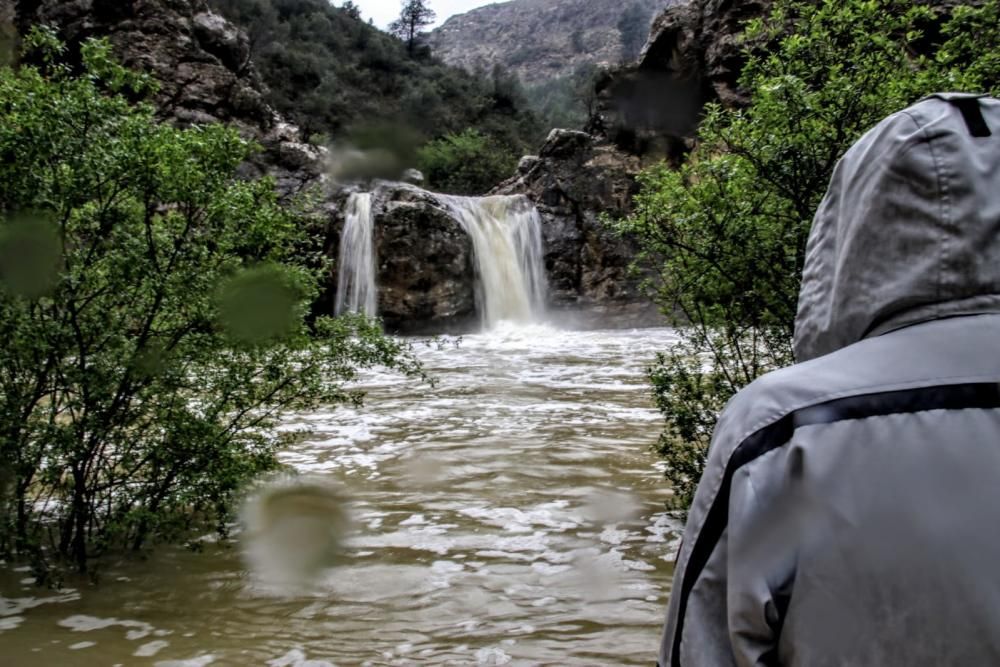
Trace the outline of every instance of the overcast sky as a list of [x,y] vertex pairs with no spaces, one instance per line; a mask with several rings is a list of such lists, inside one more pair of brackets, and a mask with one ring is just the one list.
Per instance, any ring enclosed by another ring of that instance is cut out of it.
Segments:
[[[355,4],[359,6],[365,20],[372,18],[377,26],[384,28],[393,20],[398,17],[401,5],[401,0],[354,0]],[[439,25],[452,15],[463,13],[471,9],[496,2],[501,0],[429,0],[429,6],[436,12],[437,18],[435,26]],[[339,6],[343,4],[343,0],[332,0],[333,4]]]

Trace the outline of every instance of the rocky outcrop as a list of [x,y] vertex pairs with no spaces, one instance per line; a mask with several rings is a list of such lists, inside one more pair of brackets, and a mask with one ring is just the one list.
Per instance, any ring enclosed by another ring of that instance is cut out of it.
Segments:
[[[636,63],[608,74],[597,85],[597,111],[588,129],[605,137],[627,152],[656,159],[666,157],[676,163],[682,161],[692,144],[704,106],[707,102],[718,102],[727,107],[742,107],[749,103],[748,92],[740,87],[739,80],[746,59],[743,32],[747,21],[766,15],[773,0],[687,0],[665,10],[653,22],[649,38]],[[930,8],[935,16],[924,29],[925,39],[911,45],[919,53],[926,48],[925,56],[932,53],[933,36],[939,34],[941,22],[958,6],[966,3],[961,0],[913,0]]]
[[711,98],[727,106],[742,106],[749,101],[746,91],[739,88],[738,81],[745,59],[741,37],[746,21],[763,16],[770,5],[770,0],[748,0],[741,2],[731,2],[727,0],[693,0],[687,4],[676,7],[662,13],[653,23],[651,33],[638,64],[638,68],[672,73],[679,79],[700,79]]
[[543,220],[542,229],[551,305],[557,309],[586,311],[609,324],[629,325],[655,317],[639,289],[639,281],[629,273],[635,250],[631,243],[618,237],[600,217],[603,213],[613,219],[629,213],[632,198],[638,188],[635,178],[641,167],[639,158],[584,132],[553,129],[538,155],[522,159],[516,175],[495,190],[495,194],[524,194],[535,203]]
[[376,190],[373,208],[376,223],[374,237],[379,298],[379,315],[390,330],[407,333],[444,332],[461,332],[473,328],[477,319],[472,241],[432,194],[418,188],[402,184],[387,184]]
[[[479,323],[473,243],[436,194],[405,182],[375,181],[364,186],[372,195],[373,236],[378,312],[389,332],[407,334],[458,334],[475,330]],[[325,205],[328,223],[324,254],[332,258],[339,256],[348,198],[357,188],[334,189]],[[323,314],[334,314],[338,274],[335,266],[329,283],[317,306],[317,311]]]
[[627,11],[636,13],[637,29],[645,33],[652,17],[674,0],[518,0],[513,0],[477,8],[451,18],[433,32],[430,39],[433,52],[449,64],[460,66],[471,72],[489,71],[497,64],[516,74],[529,87],[570,75],[582,65],[615,66],[622,62],[629,37],[624,38],[619,24]]
[[322,151],[304,142],[297,128],[283,120],[264,100],[263,85],[250,60],[248,37],[210,9],[204,0],[17,0],[17,21],[23,32],[29,25],[44,24],[55,28],[71,48],[89,37],[107,37],[125,65],[151,73],[161,84],[155,102],[161,116],[183,126],[220,122],[235,125],[245,137],[262,145],[265,150],[246,166],[247,175],[269,174],[275,177],[281,190],[288,193],[297,191],[320,176]]
[[743,3],[724,0],[691,0],[666,10],[654,20],[650,36],[637,63],[614,72],[598,83],[598,111],[588,129],[598,132],[629,153],[646,156],[665,157],[677,162],[688,152],[705,104],[713,100],[729,106],[739,106],[748,102],[745,91],[739,89],[738,80],[744,61],[740,41],[744,23],[751,18],[761,16],[769,5],[769,0],[747,0]]

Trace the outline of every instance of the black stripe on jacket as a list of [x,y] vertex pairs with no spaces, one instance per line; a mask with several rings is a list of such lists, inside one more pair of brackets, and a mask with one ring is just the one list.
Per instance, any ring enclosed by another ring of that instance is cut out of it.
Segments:
[[804,408],[786,415],[777,421],[752,434],[735,449],[728,462],[722,482],[691,551],[679,593],[680,597],[679,612],[672,644],[671,667],[680,667],[680,648],[686,609],[691,592],[728,524],[729,502],[732,480],[737,470],[761,456],[790,442],[796,430],[801,427],[874,417],[937,410],[989,409],[1000,408],[1000,383],[970,383],[919,388],[851,396]]

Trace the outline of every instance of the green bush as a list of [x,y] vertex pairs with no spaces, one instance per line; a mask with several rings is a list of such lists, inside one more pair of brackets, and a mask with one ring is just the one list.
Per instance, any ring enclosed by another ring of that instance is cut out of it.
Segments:
[[420,149],[418,155],[418,165],[431,188],[448,193],[466,195],[482,195],[513,173],[517,159],[489,138],[475,130],[469,129],[461,133],[450,135],[429,143]]
[[218,125],[181,130],[156,122],[151,106],[127,102],[150,90],[150,81],[115,64],[105,41],[84,42],[80,76],[61,64],[62,47],[49,32],[37,30],[28,39],[36,66],[0,67],[0,338],[0,553],[32,558],[40,570],[64,560],[85,572],[105,552],[140,548],[151,541],[182,539],[193,529],[227,526],[234,496],[249,479],[276,466],[275,451],[284,442],[275,425],[284,411],[359,400],[345,385],[363,368],[381,364],[413,375],[420,371],[405,347],[381,335],[377,323],[359,319],[308,319],[325,268],[312,258],[300,215],[278,203],[272,183],[237,181],[235,171],[254,149],[233,130]]
[[639,263],[653,269],[652,293],[665,312],[675,317],[684,344],[660,357],[649,373],[667,425],[659,445],[681,509],[690,503],[716,415],[732,395],[761,374],[792,362],[791,342],[806,241],[812,218],[838,159],[863,133],[884,117],[938,90],[1000,91],[1000,24],[997,0],[955,7],[948,16],[930,7],[900,0],[776,0],[767,17],[746,26],[747,63],[739,80],[753,101],[744,109],[709,108],[699,132],[699,144],[685,165],[675,170],[661,164],[642,173],[634,214],[619,224],[620,230],[637,238],[642,250]]

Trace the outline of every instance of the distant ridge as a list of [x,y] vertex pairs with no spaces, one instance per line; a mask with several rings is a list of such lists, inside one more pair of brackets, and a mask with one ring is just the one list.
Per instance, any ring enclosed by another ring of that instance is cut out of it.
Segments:
[[512,0],[485,6],[452,17],[431,33],[431,44],[436,54],[449,64],[460,66],[469,71],[490,70],[498,64],[516,74],[526,86],[531,87],[572,75],[582,64],[615,65],[635,57],[648,35],[651,19],[677,0]]

